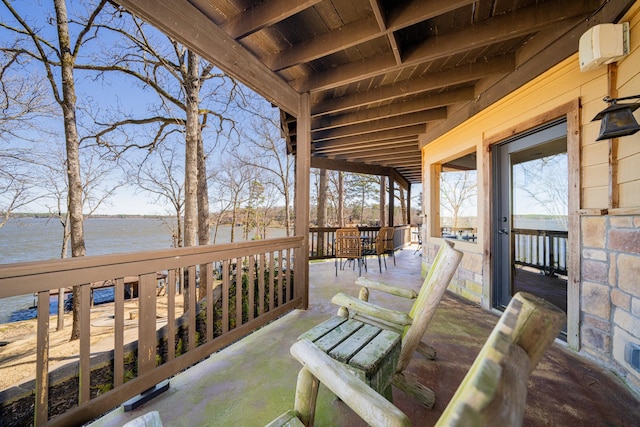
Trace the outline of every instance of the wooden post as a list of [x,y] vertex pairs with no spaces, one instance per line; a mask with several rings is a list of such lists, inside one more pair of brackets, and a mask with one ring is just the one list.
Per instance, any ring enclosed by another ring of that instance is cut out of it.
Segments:
[[319,381],[309,370],[304,367],[299,371],[297,379],[295,402],[294,408],[303,424],[306,426],[313,426],[314,422],[316,404],[319,386]]
[[[34,425],[39,426],[47,424],[48,418],[49,361],[49,301],[50,295],[49,291],[38,292],[37,312],[37,354],[40,356],[36,358],[36,383],[35,402]],[[57,298],[64,297],[64,293],[59,293]]]
[[297,145],[295,179],[295,235],[303,237],[302,247],[296,249],[295,255],[294,284],[296,291],[296,295],[302,298],[301,309],[308,309],[309,285],[308,287],[309,237],[310,170],[310,146],[311,136],[310,97],[309,93],[305,93],[300,96],[300,107],[297,119]]
[[395,201],[395,175],[393,169],[390,168],[389,179],[389,200],[388,207],[389,211],[388,218],[388,227],[394,227],[395,223],[394,217]]

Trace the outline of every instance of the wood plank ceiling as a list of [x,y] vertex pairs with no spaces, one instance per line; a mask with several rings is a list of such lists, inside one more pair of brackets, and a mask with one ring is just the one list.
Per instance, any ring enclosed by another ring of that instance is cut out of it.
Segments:
[[[578,38],[588,27],[603,22],[614,22],[634,2],[627,0],[478,0],[187,0],[192,5],[298,93],[310,92],[312,121],[312,166],[376,172],[393,169],[411,183],[421,182],[421,158],[418,135],[426,135],[431,140],[577,51]],[[290,149],[296,150],[295,118],[282,110],[282,124]],[[125,0],[119,3],[134,5],[135,1]]]

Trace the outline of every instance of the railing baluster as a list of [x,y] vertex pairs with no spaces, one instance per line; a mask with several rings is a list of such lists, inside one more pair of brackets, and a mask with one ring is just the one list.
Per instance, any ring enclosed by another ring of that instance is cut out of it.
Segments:
[[205,267],[206,269],[206,278],[207,276],[206,287],[207,291],[206,293],[207,297],[206,316],[206,342],[212,341],[214,337],[214,324],[213,320],[214,314],[214,288],[213,284],[214,282],[213,263],[207,263]]
[[229,332],[229,305],[230,283],[230,260],[223,260],[223,273],[222,281],[223,279],[222,300],[222,334]]
[[285,291],[283,287],[283,252],[281,249],[278,253],[278,290],[279,302],[278,306],[284,305],[285,297]]
[[124,278],[116,278],[114,286],[114,387],[118,387],[124,383]]
[[[156,299],[157,277],[156,273],[139,275],[138,288],[138,304],[139,310],[138,319],[139,323],[138,338],[138,375],[144,374],[154,369],[156,365]],[[189,290],[191,292],[192,285],[190,283]]]
[[285,270],[285,285],[287,297],[285,301],[289,301],[293,299],[293,290],[291,284],[292,271],[291,260],[291,250],[287,248],[285,252],[286,256],[285,263],[286,263]]
[[235,297],[236,311],[235,315],[236,319],[235,325],[236,329],[242,325],[243,299],[243,289],[244,261],[244,257],[238,257],[236,261],[236,276]]
[[265,312],[265,274],[266,256],[263,252],[260,255],[260,260],[258,272],[258,285],[259,289],[258,294],[259,298],[258,307],[258,314],[261,315]]
[[195,349],[196,345],[196,315],[198,310],[196,297],[197,289],[197,279],[196,266],[189,266],[188,271],[188,289],[186,290],[187,294],[189,311],[188,314],[188,349],[191,350]]
[[275,298],[274,296],[276,288],[275,275],[275,265],[274,252],[269,252],[269,265],[270,271],[268,283],[269,303],[269,311],[274,309]]
[[86,284],[78,287],[79,291],[80,307],[80,350],[79,381],[79,404],[83,404],[88,402],[90,398],[90,319],[91,309],[90,292],[91,294],[90,284]]
[[40,426],[45,425],[48,420],[48,399],[49,377],[48,373],[49,347],[49,328],[50,310],[49,305],[50,291],[42,291],[38,292],[37,313],[37,329],[36,360],[36,385],[35,408],[35,425]]
[[168,282],[166,286],[167,290],[167,330],[168,334],[167,341],[167,356],[169,362],[175,358],[175,336],[176,332],[175,319],[175,298],[177,289],[176,288],[176,269],[169,269],[167,278]]
[[256,259],[254,255],[249,255],[248,276],[248,319],[249,321],[254,319],[255,307],[255,259]]

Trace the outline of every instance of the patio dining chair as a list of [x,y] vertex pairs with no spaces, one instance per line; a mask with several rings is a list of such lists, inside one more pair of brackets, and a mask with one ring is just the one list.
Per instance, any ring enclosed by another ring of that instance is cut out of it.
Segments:
[[385,242],[384,251],[386,255],[391,255],[394,262],[394,266],[396,265],[395,252],[395,245],[394,240],[395,228],[391,226],[389,227],[383,227],[384,231],[381,228],[380,232],[383,233]]
[[381,227],[373,243],[372,247],[363,251],[365,256],[377,256],[379,265],[379,270],[382,274],[382,261],[384,261],[385,271],[387,268],[385,255],[388,253],[387,248],[387,243],[389,232],[389,230],[393,230],[393,228],[387,227]]
[[336,230],[335,239],[335,259],[336,277],[338,273],[338,268],[344,269],[344,263],[351,261],[358,263],[359,277],[365,260],[364,261],[360,231],[354,227],[352,228],[344,228]]
[[[431,408],[435,400],[435,396],[432,390],[424,386],[411,374],[405,371],[413,355],[416,351],[431,359],[435,358],[435,350],[423,343],[422,339],[440,301],[454,274],[464,254],[454,248],[452,243],[445,241],[442,245],[418,293],[412,290],[405,289],[367,279],[359,278],[356,283],[365,286],[360,292],[360,299],[341,293],[336,294],[332,299],[333,303],[340,306],[338,314],[344,316],[348,316],[364,322],[395,331],[402,335],[402,345],[400,359],[397,366],[393,384],[415,398],[426,407]],[[368,287],[394,295],[415,299],[413,306],[408,313],[377,306],[368,302]]]

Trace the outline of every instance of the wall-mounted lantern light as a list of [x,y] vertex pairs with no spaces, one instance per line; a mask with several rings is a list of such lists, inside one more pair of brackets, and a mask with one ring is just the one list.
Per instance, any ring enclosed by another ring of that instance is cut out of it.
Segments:
[[626,136],[634,134],[640,130],[640,126],[637,122],[633,114],[636,109],[640,108],[640,102],[628,104],[618,104],[617,101],[633,99],[640,99],[640,95],[619,98],[604,97],[603,101],[610,103],[609,107],[598,113],[592,121],[601,120],[600,136],[595,140],[601,140]]

